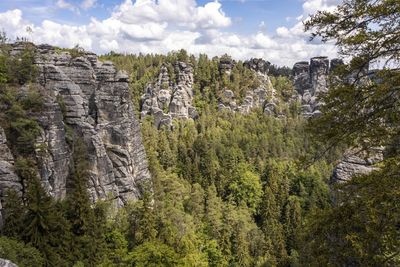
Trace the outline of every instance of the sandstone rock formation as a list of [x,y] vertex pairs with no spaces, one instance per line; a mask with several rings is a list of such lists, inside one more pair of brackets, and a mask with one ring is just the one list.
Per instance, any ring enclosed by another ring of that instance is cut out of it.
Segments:
[[8,260],[4,259],[1,259],[0,257],[0,267],[18,267],[17,265]]
[[260,58],[253,58],[249,60],[244,62],[244,66],[258,73],[267,74],[269,73],[269,69],[271,65],[271,63]]
[[275,115],[277,102],[276,93],[275,89],[274,89],[268,74],[270,63],[262,59],[256,59],[254,58],[250,60],[245,62],[244,66],[255,72],[256,79],[259,81],[260,86],[252,90],[247,92],[246,95],[239,105],[238,101],[232,91],[228,89],[224,90],[223,94],[221,98],[218,106],[219,110],[227,110],[237,112],[244,114],[248,114],[255,108],[262,108],[265,114],[270,115]]
[[368,174],[372,171],[377,169],[375,165],[383,160],[383,148],[375,148],[367,152],[353,153],[349,152],[345,155],[343,159],[335,168],[332,175],[331,180],[332,184],[342,183],[348,181],[356,175]]
[[221,57],[219,63],[219,70],[221,75],[226,74],[226,75],[230,75],[232,70],[235,65],[235,61],[229,56],[227,55],[225,55]]
[[11,188],[17,191],[22,191],[22,185],[19,178],[16,174],[14,168],[14,158],[10,150],[7,145],[7,140],[3,128],[0,127],[0,198],[4,196],[7,188]]
[[330,181],[330,191],[332,199],[332,203],[335,205],[339,204],[341,200],[340,195],[340,190],[334,186],[350,181],[354,176],[368,174],[375,170],[379,168],[375,165],[384,160],[384,149],[381,147],[369,149],[368,151],[364,151],[360,152],[349,151],[346,153],[341,161],[334,169]]
[[164,65],[161,66],[159,76],[155,83],[151,83],[147,85],[146,91],[141,100],[141,118],[152,114],[154,117],[156,127],[166,126],[170,127],[173,119],[183,119],[196,118],[197,114],[196,109],[192,106],[193,96],[193,86],[194,82],[193,77],[193,69],[189,64],[182,62],[176,62],[175,67],[176,81],[171,80],[167,67]]
[[319,109],[322,104],[318,99],[318,94],[327,92],[328,88],[328,78],[329,72],[343,62],[339,59],[331,59],[331,63],[327,57],[315,57],[310,60],[310,62],[304,61],[296,63],[293,67],[293,72],[294,86],[299,95],[299,99],[301,103],[301,111],[305,117],[310,117],[317,116],[321,113]]
[[[15,172],[14,165],[14,158],[10,150],[7,145],[7,141],[4,129],[0,127],[0,199],[6,196],[6,189],[12,189],[18,192],[22,192],[22,185],[21,181]],[[0,229],[3,225],[3,217],[1,212],[3,208],[0,201]],[[1,258],[0,260],[0,267],[1,265]],[[8,265],[3,265],[6,266]]]
[[[100,62],[95,54],[81,51],[74,58],[69,52],[57,50],[49,45],[36,46],[35,63],[39,71],[39,76],[35,85],[45,94],[44,110],[35,115],[42,131],[36,142],[36,156],[39,167],[38,171],[45,189],[56,198],[62,198],[68,193],[69,179],[72,169],[72,148],[67,142],[69,132],[74,132],[81,137],[88,149],[89,171],[89,190],[92,200],[110,198],[115,199],[117,204],[121,205],[131,199],[137,199],[141,193],[141,184],[150,179],[145,152],[141,139],[140,126],[134,115],[134,111],[129,91],[127,74],[118,70],[109,62]],[[0,189],[11,187],[20,188],[19,180],[12,171],[12,158],[6,153],[2,153],[0,160]],[[7,151],[3,135],[0,131],[0,151]],[[20,44],[16,44],[13,50],[14,55],[23,49]]]

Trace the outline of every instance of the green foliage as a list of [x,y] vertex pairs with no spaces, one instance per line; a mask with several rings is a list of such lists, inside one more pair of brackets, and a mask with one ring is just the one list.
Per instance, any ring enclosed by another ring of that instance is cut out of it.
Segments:
[[[150,121],[144,121],[142,126],[145,144],[152,169],[155,190],[154,194],[155,200],[150,213],[144,209],[143,202],[138,202],[134,223],[129,229],[135,229],[136,236],[141,236],[143,225],[152,225],[153,240],[160,241],[175,250],[180,260],[187,259],[188,255],[195,255],[199,258],[206,258],[209,266],[258,266],[298,264],[300,243],[299,236],[304,217],[314,208],[327,206],[329,202],[328,189],[325,178],[330,176],[331,167],[323,162],[305,171],[299,169],[295,163],[295,159],[306,155],[305,151],[317,151],[308,141],[301,119],[294,118],[283,121],[253,113],[248,115],[216,113],[209,112],[202,115],[197,121],[177,122],[173,131],[156,130]],[[154,223],[145,223],[150,219]],[[195,247],[203,247],[200,251]]]
[[66,216],[71,228],[72,240],[75,247],[74,253],[70,256],[76,261],[81,261],[86,265],[91,266],[101,261],[107,246],[104,235],[106,234],[106,221],[107,207],[100,202],[92,209],[91,202],[87,189],[88,177],[88,172],[87,149],[85,144],[81,138],[75,136],[73,146],[73,155],[74,171],[71,176],[71,191],[68,196],[65,204]]
[[229,186],[228,189],[233,200],[239,205],[243,205],[243,204],[252,210],[256,210],[255,209],[259,203],[261,197],[262,191],[261,181],[258,175],[251,171],[250,166],[243,163],[240,163],[234,172],[234,177],[232,182]]
[[24,50],[16,55],[12,56],[9,53],[10,50],[8,45],[0,45],[0,85],[6,83],[17,84],[21,85],[35,80],[38,73],[37,67],[34,65],[35,49],[31,44],[28,43],[24,44]]
[[85,54],[85,50],[77,44],[72,48],[59,48],[59,47],[55,50],[57,53],[66,52],[70,55],[72,59],[83,56]]
[[25,208],[23,204],[21,196],[16,191],[12,189],[8,189],[5,195],[3,204],[4,210],[2,213],[4,222],[1,231],[3,235],[13,238],[19,238],[24,228],[23,217],[25,212]]
[[0,237],[0,258],[7,259],[11,261],[21,267],[25,267],[36,266],[38,267],[45,266],[43,258],[38,250],[33,247],[18,241],[4,237]]
[[140,267],[156,267],[160,266],[171,267],[178,265],[178,257],[172,248],[162,243],[158,242],[146,242],[139,246],[134,249],[129,255],[127,260],[131,266]]
[[[397,41],[400,37],[398,23],[400,16],[399,10],[400,6],[399,1],[387,0],[382,1],[346,0],[334,10],[318,12],[305,23],[305,29],[313,31],[312,38],[320,38],[324,41],[334,40],[341,55],[350,57],[349,63],[336,69],[330,80],[330,89],[323,99],[326,104],[321,110],[323,115],[311,122],[309,128],[314,133],[315,139],[324,145],[316,157],[338,148],[353,148],[367,152],[372,147],[385,146],[385,160],[379,165],[380,169],[367,175],[356,177],[333,191],[337,194],[335,207],[315,211],[315,215],[309,218],[305,237],[306,251],[301,255],[311,255],[313,265],[370,266],[399,266],[399,255],[398,180],[399,152],[398,147],[399,125],[399,104],[398,91],[400,80],[400,75],[397,69],[400,55]],[[368,66],[379,61],[382,68],[368,74]],[[310,258],[303,258],[303,262],[309,262]]]
[[[355,177],[350,181],[338,187],[337,199],[341,204],[329,209],[315,211],[314,216],[310,218],[307,226],[304,243],[306,252],[301,255],[311,255],[312,262],[325,265],[386,266],[396,266],[400,264],[400,246],[398,237],[400,232],[398,226],[400,212],[398,203],[400,198],[399,167],[398,161],[390,160],[379,170],[367,175]],[[303,261],[309,262],[310,258],[303,258]]]
[[295,93],[293,84],[291,80],[287,77],[283,76],[278,76],[276,77],[271,77],[271,81],[274,88],[279,94],[282,99],[283,100],[287,102]]
[[16,162],[16,169],[19,176],[26,182],[27,186],[25,197],[26,197],[26,210],[23,222],[26,227],[22,233],[22,239],[40,250],[44,257],[47,265],[55,264],[62,266],[66,264],[65,260],[62,256],[63,251],[67,250],[66,243],[68,236],[64,235],[65,240],[58,240],[59,236],[69,231],[67,223],[58,209],[54,201],[44,190],[36,174],[36,170],[34,162],[28,159],[21,159]]
[[[94,206],[87,191],[90,175],[86,143],[71,125],[66,125],[67,141],[73,154],[66,201],[56,201],[47,195],[39,180],[35,160],[35,141],[41,130],[34,116],[43,109],[43,98],[39,89],[32,86],[32,91],[22,95],[13,90],[9,79],[1,85],[0,104],[2,111],[0,123],[6,131],[14,155],[18,157],[15,168],[24,182],[23,199],[15,192],[8,192],[5,201],[5,225],[3,234],[34,246],[42,255],[45,266],[298,266],[303,252],[300,236],[305,220],[313,210],[327,208],[329,201],[326,181],[332,167],[323,161],[307,170],[298,169],[298,159],[311,155],[321,148],[309,141],[309,134],[305,131],[303,119],[298,116],[296,108],[278,107],[279,111],[286,112],[287,118],[281,119],[263,115],[261,109],[247,115],[217,112],[217,104],[225,89],[232,90],[239,101],[251,90],[261,85],[255,73],[246,68],[241,61],[237,62],[230,75],[219,72],[220,58],[208,58],[205,54],[195,58],[182,50],[166,55],[124,55],[113,53],[102,56],[101,60],[111,60],[120,68],[130,72],[130,86],[136,108],[140,108],[140,99],[147,83],[152,82],[162,64],[167,67],[172,80],[176,79],[174,67],[177,60],[193,65],[194,71],[194,103],[201,115],[197,120],[175,121],[173,130],[155,129],[150,117],[142,121],[142,132],[152,178],[152,187],[147,188],[141,198],[116,211],[111,210],[107,202],[99,202]],[[275,68],[277,74],[272,81],[282,99],[289,99],[294,91],[285,69]],[[66,110],[62,99],[58,96],[57,101],[65,117]],[[79,51],[70,51],[73,57],[80,56]]]
[[4,129],[14,155],[28,156],[32,155],[35,149],[35,141],[41,130],[39,125],[32,115],[42,110],[44,103],[42,96],[36,87],[31,86],[25,95],[18,95],[17,90],[11,87],[6,87],[0,88],[0,110],[3,112],[0,115],[0,124]]

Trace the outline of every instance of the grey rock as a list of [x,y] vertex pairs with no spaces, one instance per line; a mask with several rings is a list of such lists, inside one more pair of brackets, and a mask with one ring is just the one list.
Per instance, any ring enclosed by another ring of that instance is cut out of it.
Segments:
[[312,117],[318,117],[322,115],[322,112],[319,110],[314,110],[312,114]]
[[294,64],[293,68],[294,86],[298,93],[302,95],[303,94],[305,90],[310,90],[311,88],[310,76],[309,71],[309,62],[302,61]]
[[343,159],[335,168],[332,175],[331,179],[331,183],[333,184],[345,182],[350,180],[353,176],[358,175],[367,174],[374,170],[378,169],[375,165],[383,160],[383,148],[376,148],[366,152],[355,153],[350,151],[345,155]]
[[224,90],[223,95],[224,100],[229,101],[231,101],[235,96],[233,92],[234,91],[228,90]]
[[[83,139],[88,151],[89,171],[89,181],[88,190],[92,200],[105,199],[115,199],[116,205],[122,205],[128,201],[136,199],[142,194],[142,183],[150,183],[150,176],[147,165],[147,160],[142,142],[139,123],[135,116],[129,91],[128,76],[125,72],[116,70],[111,62],[100,62],[95,54],[81,50],[79,56],[74,58],[67,52],[60,52],[47,45],[36,46],[35,62],[39,71],[39,76],[36,85],[45,95],[44,111],[34,114],[41,128],[41,133],[36,141],[36,156],[38,163],[38,173],[44,186],[48,193],[56,198],[64,198],[68,192],[70,184],[69,178],[72,170],[72,151],[66,141],[67,128],[74,132]],[[4,180],[9,184],[0,184],[0,189],[21,185],[15,182],[19,180],[9,172]],[[66,113],[62,113],[58,102],[62,102]],[[20,48],[16,45],[13,49],[14,54],[19,53]],[[12,170],[12,164],[7,160],[8,170]]]
[[141,99],[141,119],[148,115],[153,115],[155,119],[155,126],[158,128],[162,126],[172,126],[173,119],[195,119],[199,116],[192,104],[193,98],[193,86],[194,82],[193,77],[193,68],[188,64],[184,62],[176,62],[175,67],[176,81],[171,81],[167,66],[165,65],[161,66],[158,78],[153,84],[148,84],[146,88],[146,92]]
[[18,267],[17,265],[8,260],[4,259],[1,259],[0,257],[0,267]]
[[267,103],[264,108],[264,114],[271,116],[275,115],[276,113],[276,104],[274,103]]
[[271,63],[260,58],[253,58],[249,60],[244,62],[244,66],[256,72],[258,72],[264,74],[268,74]]
[[312,113],[312,111],[313,111],[311,106],[309,105],[302,105],[301,108],[302,112],[305,113]]
[[313,97],[313,96],[310,91],[306,90],[305,90],[303,95],[302,98],[302,103],[309,104],[310,104]]
[[13,189],[18,192],[22,192],[22,185],[20,180],[18,176],[16,175],[14,167],[14,158],[10,150],[7,145],[7,141],[6,136],[4,130],[0,126],[0,197],[4,197],[7,189]]
[[235,61],[230,57],[226,55],[220,58],[219,65],[219,70],[221,74],[225,74],[230,75],[232,70],[235,65]]
[[326,92],[327,90],[327,77],[329,70],[329,59],[326,57],[315,57],[311,59],[310,64],[310,75],[312,87],[312,92],[311,90],[312,95],[318,94],[320,92]]
[[[245,96],[241,103],[235,99],[235,95],[231,90],[225,89],[222,94],[221,98],[219,99],[220,103],[218,110],[229,110],[235,112],[239,112],[243,114],[249,114],[253,109],[258,108],[265,110],[266,103],[278,102],[277,94],[268,75],[267,74],[270,63],[261,59],[253,59],[246,62],[245,66],[253,71],[254,71],[255,76],[261,86],[248,91]],[[273,111],[269,111],[267,107],[266,113],[273,113]]]
[[[22,186],[21,181],[15,172],[14,165],[14,158],[10,150],[7,145],[7,141],[6,136],[4,130],[0,126],[0,200],[1,200],[6,196],[6,189],[12,189],[21,194],[22,192]],[[0,201],[0,230],[3,225],[2,206],[1,201]]]
[[[339,59],[334,59],[330,62],[327,57],[314,57],[308,62],[304,61],[294,64],[293,69],[293,74],[294,86],[300,97],[300,101],[302,105],[309,105],[311,108],[311,112],[308,106],[302,109],[303,113],[303,116],[307,118],[315,116],[320,116],[321,114],[319,110],[323,104],[319,98],[322,93],[326,93],[328,89],[328,76],[330,71],[343,63],[343,61]],[[292,101],[297,101],[294,97]]]

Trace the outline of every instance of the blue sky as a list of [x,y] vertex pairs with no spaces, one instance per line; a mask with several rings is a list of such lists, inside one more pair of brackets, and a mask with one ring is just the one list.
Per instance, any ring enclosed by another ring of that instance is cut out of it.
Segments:
[[[276,64],[283,65],[290,65],[297,61],[320,55],[334,56],[336,51],[331,44],[308,43],[308,35],[302,31],[302,21],[317,10],[332,9],[340,0],[196,0],[27,0],[1,0],[0,5],[0,24],[10,37],[25,36],[37,43],[47,43],[64,47],[70,47],[78,44],[86,49],[101,53],[106,53],[111,50],[121,52],[135,53],[139,52],[150,53],[162,53],[183,48],[192,53],[206,53],[212,56],[227,53],[238,59],[253,57],[262,57]],[[27,26],[32,29],[33,33],[26,33]]]

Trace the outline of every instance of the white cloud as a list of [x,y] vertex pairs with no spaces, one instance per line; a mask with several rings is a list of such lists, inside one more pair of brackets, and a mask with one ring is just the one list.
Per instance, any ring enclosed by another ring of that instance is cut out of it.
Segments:
[[180,26],[194,28],[205,28],[203,29],[226,27],[231,24],[231,19],[225,15],[221,8],[221,3],[217,2],[218,1],[208,3],[203,6],[197,6],[196,1],[192,0],[138,0],[134,3],[130,0],[125,0],[112,15],[114,17],[128,24],[148,22],[163,22],[174,23]]
[[57,7],[63,9],[68,9],[72,11],[76,11],[76,8],[71,3],[67,2],[64,0],[58,0],[56,3]]
[[97,1],[98,0],[83,0],[80,6],[82,7],[80,8],[86,9],[84,10],[94,7]]
[[[309,42],[309,35],[303,32],[303,22],[299,21],[292,27],[278,27],[272,35],[260,30],[266,25],[264,21],[254,33],[246,34],[239,34],[231,32],[227,29],[232,23],[232,19],[223,12],[221,3],[216,1],[200,6],[193,0],[137,0],[133,4],[132,0],[126,0],[116,7],[108,18],[101,20],[92,17],[89,23],[79,26],[74,26],[57,23],[46,19],[39,25],[35,25],[25,20],[21,11],[17,9],[8,11],[0,14],[0,24],[11,38],[27,36],[37,43],[46,43],[63,47],[72,47],[78,44],[86,49],[99,53],[105,53],[111,51],[133,53],[165,53],[183,48],[193,54],[206,53],[212,56],[221,55],[227,53],[238,59],[247,59],[253,57],[261,57],[275,64],[292,66],[296,61],[305,60],[314,56],[324,55],[333,57],[337,54],[333,44],[323,44],[316,42]],[[303,12],[302,17],[309,12],[314,12],[318,8],[331,8],[337,0],[308,0],[303,3]],[[67,1],[59,0],[59,4],[64,4],[64,8],[70,8]],[[34,34],[30,35],[25,30],[27,26],[32,28]],[[97,1],[84,1],[90,3]]]
[[318,11],[326,10],[327,11],[333,11],[337,5],[341,3],[343,1],[341,0],[305,0],[303,4],[303,14],[302,18],[306,18],[308,16],[314,14]]

